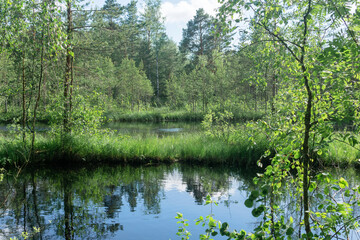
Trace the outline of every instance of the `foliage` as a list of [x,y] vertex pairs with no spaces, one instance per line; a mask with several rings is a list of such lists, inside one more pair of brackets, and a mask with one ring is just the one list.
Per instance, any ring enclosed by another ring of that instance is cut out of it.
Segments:
[[188,220],[183,218],[183,214],[179,213],[176,214],[178,215],[174,218],[180,220],[176,223],[178,224],[182,224],[182,226],[179,226],[178,230],[177,235],[181,237],[182,240],[185,240],[190,239],[191,234],[185,228],[189,226],[188,221]]
[[234,127],[232,125],[233,115],[232,113],[225,110],[222,114],[222,112],[213,112],[210,110],[205,116],[203,123],[202,121],[202,125],[206,130],[206,134],[213,137],[218,138],[226,142],[229,142],[231,133],[234,131]]
[[[110,131],[106,131],[106,134],[97,134],[82,132],[78,135],[73,134],[68,140],[67,149],[68,147],[67,160],[73,162],[89,163],[106,161],[107,162],[121,163],[125,162],[130,163],[167,162],[182,161],[197,164],[214,165],[219,164],[245,166],[255,166],[257,161],[253,160],[259,158],[265,151],[267,147],[267,142],[262,139],[260,135],[255,138],[258,143],[256,147],[252,147],[252,142],[248,140],[246,135],[238,138],[239,142],[236,144],[224,142],[221,140],[208,137],[201,133],[182,134],[158,137],[157,135],[144,137],[138,136],[129,137],[120,135]],[[62,154],[62,148],[63,144],[59,136],[51,134],[51,136],[38,136],[34,147],[35,153],[34,159],[28,164],[36,164],[37,162],[52,163],[59,160],[64,161]],[[25,151],[29,146],[24,146],[20,136],[16,139],[9,137],[0,138],[0,159],[10,159],[3,164],[22,163],[24,160],[18,151]]]
[[[354,96],[356,92],[348,90],[349,84],[357,85],[357,80],[353,81],[358,72],[352,70],[348,71],[349,75],[340,73],[339,69],[353,69],[354,63],[337,64],[339,57],[346,59],[358,59],[358,52],[350,50],[358,48],[357,41],[347,43],[338,40],[343,38],[337,35],[341,24],[330,24],[326,20],[328,14],[332,14],[334,22],[346,23],[342,15],[350,11],[346,4],[351,4],[351,1],[325,4],[321,1],[272,1],[261,4],[257,1],[221,1],[223,5],[220,12],[226,22],[226,17],[235,15],[251,30],[247,35],[251,44],[266,43],[264,48],[258,48],[262,54],[277,61],[281,60],[285,66],[280,75],[288,82],[278,94],[272,107],[272,114],[263,120],[255,124],[248,124],[251,128],[263,129],[270,143],[271,148],[267,152],[266,157],[271,159],[271,163],[256,181],[259,187],[259,191],[252,193],[246,203],[247,207],[252,207],[254,199],[266,202],[253,210],[253,216],[259,216],[264,213],[264,219],[256,230],[252,238],[261,238],[266,237],[280,239],[292,234],[294,230],[290,225],[293,220],[286,219],[284,214],[276,203],[275,197],[283,193],[279,190],[282,184],[291,184],[297,186],[296,192],[289,194],[302,213],[299,223],[299,238],[312,239],[328,239],[338,235],[345,236],[349,233],[344,228],[354,229],[358,224],[356,218],[349,217],[356,200],[349,205],[343,202],[332,202],[333,198],[326,193],[326,187],[322,198],[330,204],[330,208],[325,208],[325,214],[315,214],[310,208],[310,195],[314,189],[315,182],[311,176],[313,166],[322,155],[325,148],[334,141],[334,133],[331,122],[334,118],[355,115],[349,112],[343,113],[349,109],[343,103],[350,103],[352,109],[358,109]],[[345,179],[336,180],[329,178],[318,177],[318,181],[323,181],[327,184],[338,184],[339,189],[346,188]],[[356,189],[347,189],[346,193],[348,197],[356,199],[358,193]],[[356,147],[357,142],[356,138],[348,136],[351,140],[342,140]],[[323,32],[328,38],[319,38],[316,32]],[[263,194],[264,187],[270,189],[269,193]],[[325,26],[331,29],[328,33],[324,30]],[[254,78],[260,80],[258,85],[263,83],[262,78]],[[270,72],[265,68],[265,76]],[[322,48],[329,43],[329,48]],[[310,225],[310,217],[314,223]],[[259,161],[259,167],[264,165]],[[343,13],[337,9],[344,9]],[[294,176],[290,171],[296,172]],[[270,198],[270,202],[265,201]]]
[[[73,102],[73,110],[70,116],[71,122],[70,127],[72,136],[86,135],[90,135],[95,134],[99,132],[101,126],[105,120],[103,115],[104,111],[102,105],[99,101],[101,95],[95,92],[93,94],[85,97],[77,94]],[[63,117],[63,106],[62,102],[57,99],[54,99],[51,108],[47,108],[47,114],[52,133],[56,136],[61,137],[63,134],[63,127],[62,123]]]
[[124,59],[120,65],[118,74],[119,78],[118,85],[120,89],[121,94],[120,95],[120,101],[124,107],[130,105],[132,110],[137,103],[139,110],[141,102],[145,103],[148,102],[151,98],[153,94],[153,90],[150,82],[146,77],[144,73],[135,66],[134,60]]

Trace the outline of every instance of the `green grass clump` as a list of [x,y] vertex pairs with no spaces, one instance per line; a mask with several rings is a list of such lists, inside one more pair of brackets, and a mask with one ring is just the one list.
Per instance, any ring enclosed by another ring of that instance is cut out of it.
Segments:
[[140,162],[154,162],[152,161],[163,162],[182,161],[194,163],[215,164],[220,163],[246,165],[254,164],[264,152],[266,148],[265,144],[259,144],[255,149],[250,141],[245,141],[241,144],[227,143],[215,138],[208,137],[201,133],[196,134],[185,134],[173,136],[161,137],[151,136],[146,138],[134,137],[125,138],[115,135],[105,136],[101,136],[94,138],[88,138],[84,137],[74,138],[71,150],[75,154],[85,160],[94,161],[100,161],[105,159],[109,161]]
[[[235,143],[225,142],[220,139],[209,137],[201,133],[183,134],[163,137],[151,136],[146,138],[134,137],[126,137],[115,134],[101,134],[93,136],[75,136],[69,139],[67,145],[63,146],[59,138],[44,136],[38,136],[35,145],[35,158],[34,162],[53,162],[71,160],[69,161],[92,162],[146,163],[163,162],[172,162],[179,161],[192,163],[211,164],[225,164],[248,165],[254,165],[267,148],[266,140],[259,139],[258,144],[254,146],[251,142],[244,138],[243,141]],[[28,154],[26,154],[30,148],[29,143],[24,145],[20,139],[11,141],[3,137],[0,141],[2,147],[0,149],[0,159],[3,159],[2,164],[6,159],[12,162],[22,162]],[[61,150],[65,148],[65,155]],[[25,154],[19,154],[19,152],[25,152]]]
[[360,151],[356,148],[353,147],[346,143],[338,141],[335,140],[334,142],[330,143],[328,147],[324,157],[323,158],[323,164],[327,166],[360,166]]

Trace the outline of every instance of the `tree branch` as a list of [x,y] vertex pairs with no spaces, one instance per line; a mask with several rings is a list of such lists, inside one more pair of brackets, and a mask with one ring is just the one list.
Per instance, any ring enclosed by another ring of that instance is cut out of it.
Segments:
[[339,15],[341,19],[344,23],[352,38],[356,45],[359,47],[359,44],[357,40],[354,35],[353,31],[351,31],[345,19],[344,19],[336,5],[337,4],[334,4],[332,0],[329,0],[329,1],[334,7],[336,11]]
[[280,41],[283,45],[291,54],[299,63],[300,61],[300,60],[295,53],[289,46],[287,43],[288,42],[296,46],[297,47],[302,48],[298,44],[291,42],[285,39],[284,39],[277,34],[276,34],[269,29],[266,25],[259,22],[257,22],[257,24],[264,28],[270,35],[274,37]]

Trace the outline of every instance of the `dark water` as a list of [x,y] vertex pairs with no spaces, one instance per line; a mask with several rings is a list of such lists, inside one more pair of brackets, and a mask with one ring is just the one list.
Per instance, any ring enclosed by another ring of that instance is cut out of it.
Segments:
[[[252,181],[253,175],[239,169],[195,167],[180,165],[164,166],[133,167],[129,166],[107,166],[89,169],[58,170],[60,169],[24,170],[16,179],[13,173],[9,172],[0,186],[1,207],[0,212],[0,239],[8,239],[15,236],[19,237],[23,231],[32,232],[33,227],[40,227],[41,231],[34,235],[34,239],[172,239],[180,239],[176,234],[178,226],[175,217],[177,212],[181,212],[190,223],[189,229],[195,240],[205,230],[199,226],[195,226],[194,220],[200,216],[205,216],[212,213],[219,219],[229,222],[231,226],[251,230],[255,225],[256,220],[251,214],[251,210],[243,205],[249,190],[253,189]],[[206,197],[208,193],[212,195],[213,199],[219,202],[218,206],[212,205],[204,205]]]

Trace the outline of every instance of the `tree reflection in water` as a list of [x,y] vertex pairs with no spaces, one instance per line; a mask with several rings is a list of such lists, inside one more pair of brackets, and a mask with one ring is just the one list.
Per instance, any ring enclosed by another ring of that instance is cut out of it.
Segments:
[[[7,200],[0,210],[0,239],[8,239],[15,236],[19,237],[25,231],[31,234],[34,227],[42,229],[39,233],[32,235],[33,239],[116,239],[120,238],[131,239],[163,239],[176,238],[175,234],[177,229],[175,217],[177,211],[183,212],[188,219],[193,220],[201,215],[210,214],[209,209],[203,206],[205,197],[209,194],[220,202],[219,210],[215,209],[215,218],[233,222],[233,226],[238,229],[247,228],[251,230],[253,225],[248,224],[262,219],[251,218],[251,210],[244,207],[243,203],[247,196],[254,188],[252,181],[254,175],[247,170],[232,168],[190,166],[173,164],[175,165],[146,166],[139,167],[129,166],[105,166],[88,169],[84,168],[70,169],[26,169],[17,179],[11,170],[0,185],[0,197]],[[275,196],[274,201],[279,201],[286,212],[292,215],[295,210],[295,205],[284,194],[281,199]],[[351,176],[347,176],[350,184],[359,183],[355,171]],[[192,232],[195,237],[197,232],[203,231],[193,228]],[[284,189],[286,193],[292,189]],[[345,172],[350,175],[350,170]]]

